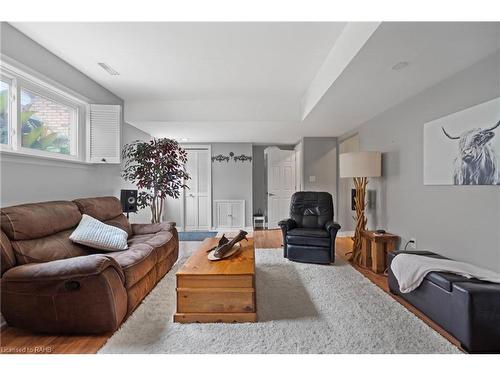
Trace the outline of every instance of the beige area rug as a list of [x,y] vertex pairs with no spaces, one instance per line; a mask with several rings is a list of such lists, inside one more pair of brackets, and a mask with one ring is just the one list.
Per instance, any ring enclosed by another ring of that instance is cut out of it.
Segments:
[[132,315],[108,341],[99,353],[460,353],[459,350],[342,260],[338,259],[334,265],[326,266],[291,262],[283,258],[282,249],[257,249],[256,254],[257,305],[259,322],[239,324],[185,324],[173,323],[172,316],[175,310],[175,272],[187,258],[182,258],[150,294]]

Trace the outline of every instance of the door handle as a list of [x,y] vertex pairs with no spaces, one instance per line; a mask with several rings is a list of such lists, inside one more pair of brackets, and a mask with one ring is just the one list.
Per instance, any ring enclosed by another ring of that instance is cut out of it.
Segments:
[[267,193],[269,197],[270,196],[275,196],[275,194],[271,193]]

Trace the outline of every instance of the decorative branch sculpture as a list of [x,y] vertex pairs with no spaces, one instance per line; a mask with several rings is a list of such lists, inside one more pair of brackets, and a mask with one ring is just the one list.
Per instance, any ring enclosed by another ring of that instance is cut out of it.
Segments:
[[358,264],[360,263],[362,242],[361,237],[361,232],[366,230],[367,218],[366,220],[365,213],[366,203],[365,199],[366,191],[366,187],[368,183],[368,179],[365,177],[356,177],[353,178],[356,191],[355,196],[355,207],[356,217],[353,218],[356,220],[356,224],[355,233],[353,239],[353,250],[350,259],[354,263]]

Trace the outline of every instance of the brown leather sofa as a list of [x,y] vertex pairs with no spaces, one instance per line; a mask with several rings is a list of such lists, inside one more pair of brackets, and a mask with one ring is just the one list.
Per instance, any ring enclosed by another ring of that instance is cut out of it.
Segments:
[[[143,299],[171,268],[178,258],[179,243],[175,223],[145,224],[130,224],[122,212],[120,201],[116,197],[83,198],[73,201],[58,201],[20,205],[0,209],[1,277],[0,282],[2,314],[9,325],[42,333],[98,333],[116,330],[125,318],[133,312]],[[103,252],[73,243],[68,239],[84,213],[128,232],[129,249],[117,252]]]

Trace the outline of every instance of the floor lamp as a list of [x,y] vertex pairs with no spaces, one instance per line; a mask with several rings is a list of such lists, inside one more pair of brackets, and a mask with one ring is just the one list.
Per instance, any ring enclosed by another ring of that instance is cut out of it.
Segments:
[[356,215],[354,218],[356,221],[356,226],[354,236],[353,250],[350,259],[355,263],[359,264],[361,252],[361,232],[366,229],[367,220],[365,216],[366,198],[366,187],[368,183],[368,177],[381,177],[381,153],[374,151],[365,151],[363,152],[352,152],[340,154],[339,162],[340,164],[340,172],[339,174],[341,178],[353,178],[355,190],[355,209]]

